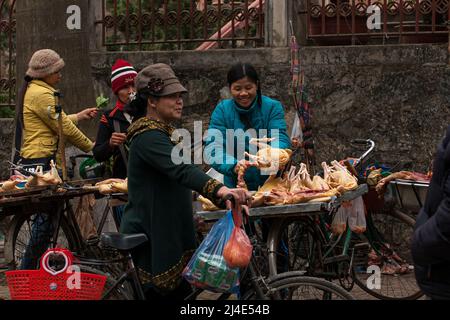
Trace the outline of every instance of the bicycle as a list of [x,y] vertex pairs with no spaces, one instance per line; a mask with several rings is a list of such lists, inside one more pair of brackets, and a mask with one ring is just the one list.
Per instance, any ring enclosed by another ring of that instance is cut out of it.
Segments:
[[[422,294],[415,282],[414,274],[410,269],[408,273],[395,275],[383,275],[380,289],[367,285],[370,275],[366,271],[371,263],[368,259],[369,255],[378,257],[378,263],[395,263],[394,259],[412,264],[407,244],[395,241],[398,236],[396,228],[409,231],[404,232],[409,238],[412,234],[412,230],[415,221],[410,215],[398,208],[390,207],[379,201],[372,202],[374,190],[369,190],[369,193],[363,196],[367,210],[366,219],[367,226],[365,233],[359,234],[353,233],[347,224],[346,232],[340,235],[333,235],[329,227],[338,208],[333,208],[326,217],[307,217],[281,220],[273,229],[269,239],[270,249],[273,253],[269,257],[271,275],[286,271],[277,267],[277,259],[287,261],[287,270],[304,270],[308,275],[322,277],[330,280],[338,280],[342,287],[349,291],[353,289],[355,283],[366,292],[379,299],[390,299],[399,300],[419,298]],[[376,145],[370,140],[353,140],[353,144],[363,146],[366,150],[363,155],[356,159],[355,169],[361,170],[362,166]],[[383,218],[389,229],[381,225]],[[276,250],[284,243],[284,250]],[[365,179],[359,180],[364,183]]]
[[[88,239],[84,239],[76,218],[72,205],[70,201],[73,197],[69,197],[41,204],[37,204],[33,208],[26,204],[27,208],[20,206],[13,207],[13,209],[6,210],[5,216],[11,215],[5,239],[5,258],[8,263],[9,269],[15,269],[19,267],[33,232],[38,232],[41,226],[48,229],[49,225],[53,231],[51,237],[45,243],[51,247],[62,247],[70,249],[73,252],[89,257],[101,256],[102,254],[97,247],[99,239],[108,217],[112,210],[113,205],[124,204],[127,200],[124,194],[119,193],[101,197],[106,198],[108,202],[104,209],[97,228],[97,235]],[[83,192],[82,184],[88,182],[97,182],[98,178],[81,181],[71,181],[71,185],[65,185],[70,192]],[[93,156],[83,154],[70,157],[70,162],[73,166],[68,170],[73,178],[77,158],[89,158]],[[119,228],[119,223],[114,215],[112,215],[117,231]],[[31,259],[37,262],[38,258],[38,254],[32,254]],[[41,248],[45,251],[46,248]]]
[[[260,272],[260,259],[259,255],[266,253],[265,245],[251,229],[251,225],[247,222],[244,229],[249,235],[253,248],[252,257],[249,266],[240,273],[240,284],[244,283],[247,290],[242,293],[242,300],[250,300],[254,299],[263,300],[271,299],[280,300],[289,300],[305,298],[312,299],[329,300],[333,299],[353,300],[352,295],[342,288],[333,283],[323,279],[305,276],[303,272],[296,271],[284,273],[269,277]],[[139,281],[139,274],[133,263],[130,251],[134,248],[147,241],[145,234],[126,235],[118,233],[103,233],[99,242],[106,248],[111,248],[118,251],[120,257],[103,263],[120,262],[124,268],[118,277],[109,274],[103,299],[115,298],[120,297],[124,299],[136,298],[140,299],[144,298],[142,287]],[[195,300],[205,289],[195,288],[192,293],[186,296],[185,300]],[[105,274],[102,272],[88,267],[85,271],[96,274]],[[231,293],[222,293],[218,299],[223,300],[230,297]],[[124,286],[128,280],[129,287]]]

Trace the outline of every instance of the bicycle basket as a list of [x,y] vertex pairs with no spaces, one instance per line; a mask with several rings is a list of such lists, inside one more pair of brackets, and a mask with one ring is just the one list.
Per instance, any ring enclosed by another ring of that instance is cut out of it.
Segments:
[[[106,280],[106,276],[79,272],[76,267],[72,267],[73,256],[69,250],[60,248],[48,249],[41,258],[39,270],[17,270],[5,272],[7,282],[10,294],[12,300],[100,300],[102,296],[103,290]],[[59,270],[55,271],[55,268],[49,263],[50,259],[64,261],[64,266]]]

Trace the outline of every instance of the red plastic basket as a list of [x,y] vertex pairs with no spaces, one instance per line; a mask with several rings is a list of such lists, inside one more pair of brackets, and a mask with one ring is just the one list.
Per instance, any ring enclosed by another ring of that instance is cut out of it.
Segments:
[[[47,250],[42,257],[39,270],[17,270],[5,272],[7,282],[12,300],[100,300],[102,296],[103,291],[106,280],[106,276],[79,272],[70,268],[72,266],[73,256],[69,250],[60,248],[56,248]],[[65,265],[63,269],[55,271],[48,264],[49,260],[52,255],[61,255],[65,260]]]

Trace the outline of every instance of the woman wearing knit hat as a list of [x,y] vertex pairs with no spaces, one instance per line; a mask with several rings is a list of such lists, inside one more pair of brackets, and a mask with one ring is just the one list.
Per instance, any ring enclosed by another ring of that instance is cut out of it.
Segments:
[[[31,165],[37,163],[42,163],[44,171],[50,169],[49,163],[51,159],[55,159],[58,146],[58,123],[55,108],[57,102],[54,94],[56,91],[55,87],[61,80],[61,71],[65,64],[64,62],[56,52],[50,49],[43,49],[35,52],[31,58],[25,79],[26,80],[19,96],[19,119],[22,126],[23,134],[23,144],[20,150],[20,163],[26,165]],[[97,113],[96,108],[88,108],[76,114],[68,115],[62,112],[63,133],[65,137],[69,142],[83,151],[88,152],[92,150],[93,144],[76,126],[79,121],[94,118]],[[16,148],[21,147],[16,145]]]
[[[16,136],[16,148],[20,155],[16,160],[30,171],[34,171],[38,165],[42,165],[44,170],[50,170],[50,161],[55,160],[58,147],[58,122],[55,107],[57,103],[55,95],[55,88],[61,79],[61,71],[65,64],[58,54],[49,48],[37,51],[32,55],[26,75],[24,84],[18,96],[18,103],[19,109]],[[33,223],[31,237],[21,263],[20,269],[35,269],[39,259],[48,246],[52,231],[52,224],[47,214],[37,212]],[[64,138],[84,152],[92,151],[93,143],[76,126],[78,121],[95,117],[97,113],[96,108],[88,108],[76,114],[68,115],[61,113]],[[23,143],[20,147],[20,138],[23,133]]]
[[111,84],[112,90],[117,99],[114,108],[105,111],[101,118],[93,153],[96,160],[100,162],[106,161],[113,157],[112,178],[127,178],[127,153],[124,147],[124,143],[126,139],[126,132],[131,122],[132,118],[128,113],[124,111],[124,107],[129,101],[129,96],[135,93],[134,82],[137,73],[133,66],[128,62],[119,58],[112,67],[111,80]]
[[163,297],[170,299],[183,299],[192,289],[182,277],[182,271],[188,262],[196,247],[195,234],[192,211],[192,190],[199,192],[220,207],[224,207],[224,197],[232,195],[238,204],[245,204],[252,196],[243,189],[230,189],[206,174],[195,165],[181,163],[172,159],[172,152],[177,142],[172,141],[172,135],[175,129],[170,123],[180,120],[183,107],[182,93],[187,91],[181,84],[171,68],[167,65],[161,63],[148,66],[139,72],[135,80],[137,92],[136,98],[126,107],[136,118],[128,129],[127,138],[130,144],[128,174],[128,199],[120,230],[124,234],[145,233],[149,241],[136,248],[133,253],[133,258],[139,270],[146,294],[149,299]]
[[[93,149],[94,158],[99,162],[105,162],[112,158],[112,173],[111,177],[123,179],[127,177],[127,163],[128,153],[125,147],[126,133],[132,119],[130,115],[124,111],[124,105],[128,103],[130,95],[135,94],[134,81],[137,73],[133,66],[128,62],[122,59],[118,59],[112,67],[111,80],[111,84],[112,90],[117,99],[114,108],[105,111],[102,116],[100,122],[95,145]],[[117,226],[119,226],[123,212],[123,206],[115,206],[113,209],[114,218]]]

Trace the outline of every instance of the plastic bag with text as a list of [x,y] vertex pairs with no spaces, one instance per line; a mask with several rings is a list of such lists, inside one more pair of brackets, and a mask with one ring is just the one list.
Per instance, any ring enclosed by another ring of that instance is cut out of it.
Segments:
[[224,247],[231,235],[234,227],[234,224],[231,211],[228,211],[226,215],[214,224],[210,231],[200,245],[183,271],[182,275],[190,284],[199,288],[215,292],[223,292],[238,293],[239,289],[239,268],[232,268],[227,265],[223,256]]

